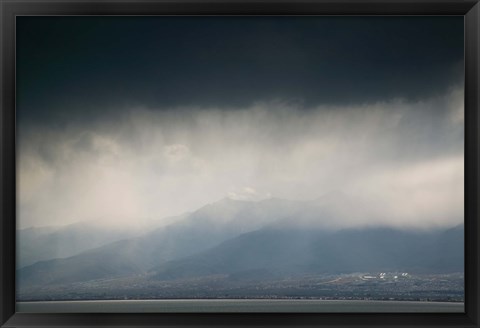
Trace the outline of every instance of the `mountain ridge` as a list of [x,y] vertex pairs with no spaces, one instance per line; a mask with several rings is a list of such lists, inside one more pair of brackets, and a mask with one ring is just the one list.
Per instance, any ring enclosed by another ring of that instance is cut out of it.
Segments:
[[[376,237],[368,236],[369,227],[345,229],[335,229],[323,224],[311,225],[312,219],[322,223],[336,220],[335,213],[327,207],[333,202],[326,198],[303,202],[287,201],[275,197],[255,202],[224,199],[204,206],[183,216],[178,221],[136,237],[119,240],[63,259],[53,259],[36,263],[17,270],[20,286],[79,282],[118,276],[155,272],[157,278],[162,279],[162,274],[169,279],[176,276],[185,275],[177,266],[184,267],[184,272],[199,273],[203,270],[224,273],[225,262],[231,268],[236,267],[240,270],[265,270],[261,265],[252,266],[248,259],[251,253],[257,256],[256,263],[272,263],[271,267],[278,267],[284,271],[292,271],[292,267],[304,267],[307,271],[320,269],[318,255],[312,256],[312,249],[334,264],[332,257],[338,257],[337,269],[341,269],[338,263],[348,263],[348,259],[342,259],[339,243],[335,243],[334,237],[342,237],[347,244],[356,238],[358,245],[351,245],[352,251],[359,250],[359,245],[380,257],[382,246],[375,247],[362,241],[361,233],[354,231],[363,229],[366,240],[380,238],[387,244],[392,242],[380,234]],[[438,239],[430,240],[430,248],[437,249],[448,256],[436,260],[435,264],[439,269],[444,268],[457,259],[459,251],[441,243]],[[429,233],[419,231],[414,233],[405,228],[384,227],[383,234],[390,230],[397,231],[391,235],[398,239],[403,234],[418,244],[423,245],[411,235],[417,233],[425,238]],[[452,245],[463,244],[463,234],[446,234],[446,238]],[[223,267],[211,262],[208,258],[223,258]],[[334,202],[342,202],[344,195],[332,198]],[[275,252],[275,246],[283,247],[283,251]],[[202,259],[203,252],[214,252]],[[186,264],[185,259],[190,259],[195,265]],[[336,251],[331,254],[324,251],[329,249]],[[242,238],[250,241],[246,243],[239,242]],[[443,230],[439,228],[434,230],[436,234]],[[224,247],[224,251],[219,251],[217,247]],[[237,260],[241,253],[243,261]],[[245,254],[242,250],[251,250]],[[290,254],[287,258],[281,254]],[[252,243],[258,248],[251,248]],[[293,243],[296,239],[301,243]],[[287,268],[289,262],[291,269]],[[245,268],[241,268],[242,262]]]

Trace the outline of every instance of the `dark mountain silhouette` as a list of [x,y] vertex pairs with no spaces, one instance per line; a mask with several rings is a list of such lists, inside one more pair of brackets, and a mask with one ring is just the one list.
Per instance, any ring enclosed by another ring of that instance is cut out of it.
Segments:
[[463,272],[463,225],[451,229],[421,232],[396,229],[384,227],[340,230],[327,232],[321,230],[289,229],[267,228],[248,233],[227,241],[207,251],[182,259],[168,262],[156,268],[156,279],[162,280],[197,277],[215,274],[225,274],[236,276],[258,272],[264,278],[268,277],[266,271],[272,274],[343,273],[381,271],[397,271],[430,273]]

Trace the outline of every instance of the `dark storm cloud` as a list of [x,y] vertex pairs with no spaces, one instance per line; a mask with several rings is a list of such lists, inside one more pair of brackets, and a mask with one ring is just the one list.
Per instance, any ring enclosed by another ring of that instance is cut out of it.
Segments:
[[335,190],[341,190],[356,197],[348,225],[375,223],[405,226],[435,226],[461,222],[463,217],[463,137],[464,133],[463,70],[463,17],[81,17],[17,17],[17,213],[20,226],[55,224],[102,218],[107,222],[130,224],[140,218],[165,217],[191,211],[226,196],[237,199],[260,199],[272,196],[288,199],[311,200]]
[[256,102],[277,100],[291,102],[309,109],[318,105],[349,105],[401,98],[413,101],[441,95],[454,83],[461,83],[463,76],[463,17],[145,17],[17,17],[17,116],[20,123],[45,122],[54,125],[77,119],[92,121],[103,115],[111,118],[123,110],[138,106],[153,108],[166,108],[179,106],[245,108]]
[[63,129],[52,129],[42,125],[29,129],[18,142],[17,177],[18,223],[23,227],[98,219],[116,224],[136,224],[142,218],[171,216],[190,211],[227,196],[234,199],[257,200],[272,196],[287,199],[312,200],[337,189],[353,196],[348,209],[342,209],[348,221],[341,223],[347,226],[371,224],[423,227],[457,224],[463,219],[463,89],[454,89],[446,95],[416,102],[394,101],[371,104],[338,107],[320,106],[306,111],[288,103],[274,102],[258,103],[254,106],[236,110],[185,108],[174,110],[133,109],[115,121],[98,120],[89,125],[77,122]]

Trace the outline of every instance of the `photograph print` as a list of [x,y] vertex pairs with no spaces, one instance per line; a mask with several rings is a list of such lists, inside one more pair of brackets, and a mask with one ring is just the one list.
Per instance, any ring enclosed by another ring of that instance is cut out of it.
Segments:
[[16,312],[464,312],[464,16],[17,16],[16,25]]

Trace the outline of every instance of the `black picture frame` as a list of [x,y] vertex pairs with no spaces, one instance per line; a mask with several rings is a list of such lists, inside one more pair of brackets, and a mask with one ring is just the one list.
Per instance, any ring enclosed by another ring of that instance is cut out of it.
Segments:
[[[1,235],[0,250],[0,327],[130,327],[174,327],[240,326],[257,327],[263,326],[340,327],[371,326],[420,327],[479,327],[480,296],[479,249],[480,232],[478,223],[479,147],[479,135],[480,41],[480,5],[477,0],[305,0],[298,1],[288,0],[267,1],[263,0],[224,1],[218,0],[139,0],[72,1],[54,0],[0,0],[1,40],[1,111],[0,174],[1,188],[0,207],[1,211],[0,228]],[[39,314],[15,313],[15,85],[15,17],[19,15],[464,15],[465,21],[465,313],[411,314],[389,313],[304,314],[282,313],[275,314],[259,313],[251,314],[247,313],[155,314],[101,314]]]

